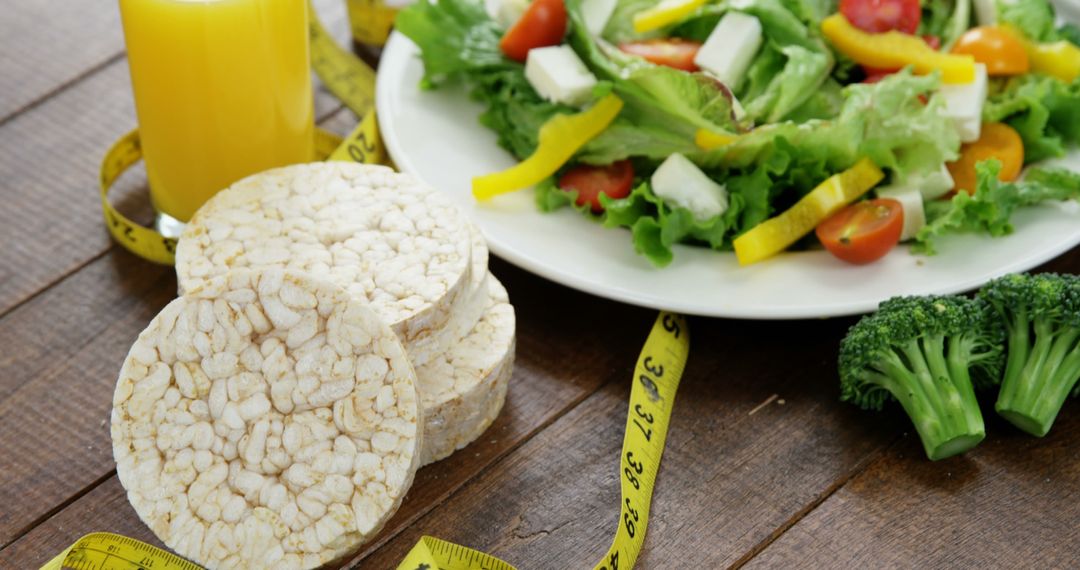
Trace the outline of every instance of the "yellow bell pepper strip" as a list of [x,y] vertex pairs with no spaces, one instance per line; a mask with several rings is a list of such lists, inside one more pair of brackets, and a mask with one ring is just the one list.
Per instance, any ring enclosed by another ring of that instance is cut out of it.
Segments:
[[633,18],[633,26],[636,33],[643,33],[653,31],[678,22],[684,19],[696,10],[705,4],[705,0],[663,0],[653,7],[637,13]]
[[870,159],[864,158],[850,168],[827,179],[786,211],[756,226],[734,240],[734,249],[740,265],[747,265],[761,261],[780,253],[808,233],[827,218],[867,192],[884,178],[884,174]]
[[707,129],[699,129],[695,134],[695,144],[700,148],[707,151],[716,149],[730,144],[739,139],[738,135],[727,133],[719,133],[711,131]]
[[569,160],[571,156],[610,125],[623,107],[622,100],[610,93],[588,109],[572,115],[558,114],[547,120],[539,129],[537,149],[528,158],[507,170],[474,178],[472,184],[473,195],[477,200],[484,201],[498,195],[529,187],[542,181],[552,175]]
[[1070,83],[1080,76],[1080,48],[1065,39],[1050,43],[1034,43],[1025,41],[1025,46],[1027,50],[1032,72],[1042,73],[1056,78],[1064,82]]
[[1049,43],[1040,43],[1032,41],[1026,37],[1021,31],[1010,25],[1004,25],[1000,27],[1010,33],[1023,43],[1029,59],[1031,72],[1040,73],[1054,77],[1066,83],[1070,83],[1080,76],[1080,48],[1065,39]]
[[917,74],[927,74],[940,70],[943,82],[955,84],[971,83],[975,78],[975,61],[972,56],[941,53],[931,48],[919,37],[896,31],[874,34],[865,32],[855,27],[841,14],[837,13],[826,18],[821,25],[822,32],[837,50],[860,64],[870,67],[888,69],[899,68],[911,65]]

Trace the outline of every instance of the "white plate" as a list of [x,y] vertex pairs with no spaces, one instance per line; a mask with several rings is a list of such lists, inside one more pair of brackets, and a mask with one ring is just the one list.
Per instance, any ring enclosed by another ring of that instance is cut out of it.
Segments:
[[[517,161],[497,145],[495,134],[476,122],[482,107],[469,99],[461,86],[424,92],[418,87],[423,71],[415,44],[396,32],[383,52],[377,84],[378,120],[390,154],[399,168],[450,194],[479,225],[495,254],[537,275],[599,296],[647,307],[705,316],[763,319],[830,317],[873,311],[881,300],[900,294],[954,293],[975,288],[997,275],[1030,269],[1080,244],[1080,206],[1074,203],[1049,205],[1028,209],[1015,214],[1016,233],[1000,239],[964,234],[939,240],[939,256],[913,256],[902,246],[883,259],[867,266],[851,266],[823,251],[787,253],[753,266],[738,268],[734,255],[691,246],[676,246],[674,263],[660,270],[634,252],[628,230],[604,228],[568,208],[548,215],[534,208],[532,191],[522,191],[478,205],[470,195],[471,178],[507,168]],[[1080,170],[1080,153],[1075,152],[1063,162]]]

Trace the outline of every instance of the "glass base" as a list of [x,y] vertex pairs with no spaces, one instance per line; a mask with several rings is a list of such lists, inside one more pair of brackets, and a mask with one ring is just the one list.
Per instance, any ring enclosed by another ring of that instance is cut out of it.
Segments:
[[162,212],[157,212],[154,223],[154,229],[159,232],[162,236],[170,238],[179,238],[184,229],[186,224]]

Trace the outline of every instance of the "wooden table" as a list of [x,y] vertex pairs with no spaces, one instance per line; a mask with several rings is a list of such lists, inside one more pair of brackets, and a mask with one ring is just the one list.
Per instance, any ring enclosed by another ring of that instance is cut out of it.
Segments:
[[[939,567],[1080,568],[1080,401],[1069,401],[1052,433],[1044,439],[1029,438],[988,413],[988,439],[965,457],[929,463],[902,412],[868,413],[838,401],[836,350],[850,319],[803,322],[756,322],[692,319],[693,349],[671,428],[641,568]],[[0,519],[0,568],[35,568],[86,532],[108,530],[157,543],[129,506],[115,475],[108,428],[111,395],[120,364],[139,331],[175,294],[172,269],[143,262],[111,243],[102,225],[95,189],[97,164],[108,144],[135,125],[116,2],[11,0],[0,17]],[[488,551],[523,568],[589,568],[610,542],[616,524],[618,497],[617,465],[633,363],[655,312],[604,301],[542,280],[496,259],[491,269],[507,286],[518,313],[519,338],[515,373],[505,409],[482,439],[445,461],[421,470],[404,504],[383,533],[352,560],[357,568],[392,568],[421,535],[430,534]],[[346,132],[356,119],[322,91],[317,96],[317,113],[326,128]],[[125,178],[116,200],[128,211],[148,216],[140,172]],[[342,40],[344,10],[338,0],[325,0],[319,10]],[[1080,273],[1080,248],[1043,268]]]

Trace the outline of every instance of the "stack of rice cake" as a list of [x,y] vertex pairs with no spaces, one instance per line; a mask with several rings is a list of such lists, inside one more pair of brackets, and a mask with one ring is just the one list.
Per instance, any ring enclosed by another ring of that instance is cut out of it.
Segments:
[[187,226],[179,242],[176,265],[181,296],[157,316],[129,352],[114,396],[113,441],[120,477],[138,514],[169,547],[207,566],[225,568],[312,568],[341,558],[372,537],[397,508],[419,466],[442,459],[476,439],[501,411],[512,370],[515,341],[515,315],[504,288],[487,270],[488,252],[481,236],[446,197],[409,177],[384,167],[342,163],[319,163],[275,169],[244,179],[211,199]]

